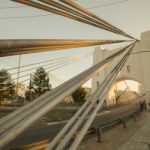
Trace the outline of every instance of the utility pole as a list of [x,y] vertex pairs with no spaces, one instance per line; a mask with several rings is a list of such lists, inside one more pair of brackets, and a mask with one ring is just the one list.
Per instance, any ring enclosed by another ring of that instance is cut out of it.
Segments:
[[30,95],[29,96],[30,98],[29,98],[31,102],[31,75],[30,73],[30,82],[29,89],[29,93]]
[[20,69],[21,57],[21,53],[19,56],[18,67],[17,80],[16,93],[16,97],[15,106],[16,109],[17,105],[17,104],[19,100],[18,93],[19,87],[18,82],[19,84],[19,79]]

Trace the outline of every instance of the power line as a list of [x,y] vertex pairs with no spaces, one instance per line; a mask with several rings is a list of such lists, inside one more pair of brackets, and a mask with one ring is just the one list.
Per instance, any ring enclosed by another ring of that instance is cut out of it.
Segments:
[[105,7],[119,4],[131,1],[132,0],[120,0],[122,1],[113,2],[101,5],[94,6],[87,9],[94,9],[101,8]]
[[51,73],[51,74],[58,82],[62,84],[64,81],[63,80],[59,78],[55,75]]
[[[120,0],[122,1],[112,2],[104,4],[91,7],[87,8],[88,9],[93,9],[105,7],[119,4],[124,3],[132,0]],[[10,9],[23,8],[30,8],[27,6],[9,6],[7,7],[0,7],[0,9]]]
[[[24,65],[19,67],[21,68],[30,67],[31,66],[38,65],[43,63],[56,61],[59,60],[65,60],[69,58],[72,58],[70,57],[59,57],[61,58],[52,59],[48,60],[35,63]],[[18,69],[18,67],[15,67],[7,69],[7,71],[14,70],[14,69]]]
[[[15,70],[19,68],[21,69],[24,68],[34,66],[37,66],[36,67],[34,67],[23,70],[20,71],[19,74],[22,73],[35,69],[39,68],[40,67],[49,66],[50,65],[59,63],[71,60],[73,60],[78,57],[62,57],[55,59],[51,59],[49,60],[36,63],[29,64],[18,67],[8,68],[10,69],[5,69],[6,71],[10,71],[15,69]],[[19,72],[15,72],[10,74],[12,75],[10,76],[15,75]],[[4,76],[5,77],[1,76],[0,76],[0,78],[7,78]],[[42,63],[46,63],[49,62],[51,63],[45,64]],[[38,66],[35,65],[39,65],[40,65],[41,66]],[[39,64],[42,64],[44,65],[42,65]]]
[[61,80],[55,75],[51,73],[48,75],[50,75],[50,79],[51,78],[59,85],[63,83],[63,81]]
[[[65,65],[75,60],[78,60],[76,59],[72,60],[68,60],[62,63],[56,64],[52,66],[45,68],[46,69],[54,68],[54,67],[58,68],[56,67],[62,67],[60,66]],[[32,74],[34,73],[30,73],[20,76],[19,79],[22,78],[24,78],[31,75]],[[15,78],[10,81],[14,81],[18,79],[18,78]],[[40,66],[39,65],[39,67],[40,67]],[[52,70],[53,70],[54,69],[52,69]]]
[[[46,68],[44,69],[49,69],[45,72],[48,73],[49,73],[53,71],[64,67],[76,62],[81,60],[83,58],[89,57],[91,53],[87,53],[89,54],[85,54],[79,57],[74,58],[74,60],[70,60],[60,64],[57,64],[57,65]],[[3,91],[8,89],[12,87],[15,87],[15,83],[14,85],[8,86],[2,89],[0,89],[0,91]],[[24,77],[32,75],[34,73],[29,73],[31,74],[27,74],[19,77],[19,79],[21,78],[25,78]],[[19,84],[30,80],[30,78],[28,78],[24,80],[19,82]],[[61,81],[60,80],[60,79],[57,78],[56,80],[56,78],[55,76],[55,80],[59,81],[58,80],[60,81],[58,82],[63,82]],[[17,78],[13,79],[10,81],[13,81],[17,79]],[[43,74],[44,73],[37,75],[39,76]]]
[[[31,68],[24,70],[23,70],[18,73],[23,73],[34,69],[38,69],[39,67],[43,67],[48,66],[54,64],[60,63],[72,60],[75,60],[73,58],[71,59],[62,60],[55,62],[53,62],[48,64],[44,64],[44,65]],[[17,72],[16,72],[14,73],[10,74],[13,75],[17,74]]]
[[0,18],[0,19],[4,20],[3,19],[5,20],[6,19],[24,19],[29,18],[42,17],[46,17],[51,15],[55,15],[53,14],[46,14],[42,15],[37,15],[25,16],[11,17],[4,17]]
[[57,85],[58,85],[56,81],[51,77],[51,80],[50,80],[52,87],[57,87]]
[[1,62],[10,66],[15,66],[13,64],[3,60],[0,60],[0,62]]
[[136,40],[136,39],[118,28],[114,26],[108,22],[104,20],[98,16],[81,6],[77,4],[72,1],[64,0],[60,0],[61,2],[50,1],[46,1],[46,0],[41,1],[42,3],[34,1],[30,1],[14,0],[15,1],[19,3],[20,3],[31,6],[32,7],[38,8],[38,9],[46,11],[52,13],[77,21],[90,25],[95,27],[100,28],[104,30],[118,34],[132,39]]
[[[43,17],[47,17],[52,15],[56,15],[52,13],[49,14],[37,15],[22,16],[20,16],[16,17],[18,16],[12,17],[2,17],[0,18],[1,20],[14,19],[23,19],[30,18]],[[122,1],[107,3],[108,4],[99,5],[87,8],[87,9],[91,10],[94,9],[101,8],[105,7],[119,4],[124,3],[132,0],[120,0]],[[9,7],[0,7],[0,9],[10,9],[19,8],[23,8],[27,7],[30,8],[27,6],[11,6]]]
[[52,83],[53,82],[55,87],[59,86],[61,83],[57,80],[56,80],[54,76],[51,75],[50,77]]
[[[27,6],[23,6],[25,5],[20,6],[16,5],[18,6],[10,6],[4,7],[0,7],[0,9],[10,9],[23,8],[30,8]],[[73,0],[76,1],[78,0]]]
[[[72,61],[78,58],[72,58],[68,59],[70,58],[64,60],[60,60],[56,62],[52,62],[48,64],[46,64],[32,68],[31,68],[24,70],[20,71],[19,74],[24,73],[24,72],[39,68],[40,67],[42,67],[51,65],[53,65],[44,69],[46,69],[51,68],[52,66],[52,68],[59,65],[63,64],[67,62]],[[30,72],[29,74],[25,74],[25,75],[18,77],[21,78],[25,77],[31,74]],[[14,75],[18,73],[19,72],[15,72],[15,73],[10,74],[13,75]],[[0,78],[7,78],[4,76],[0,76]],[[17,79],[17,78],[11,80],[13,80],[13,81]],[[32,63],[31,67],[33,65]],[[29,66],[28,64],[27,66]]]
[[132,53],[130,54],[134,54],[145,53],[149,53],[150,51],[141,51],[139,52]]
[[[80,59],[85,58],[90,56],[94,53],[92,52],[88,53],[82,54],[72,57],[67,56],[69,57],[61,57],[56,59],[52,59],[48,60],[35,63],[24,65],[19,67],[22,69],[22,68],[30,67],[34,65],[36,65],[43,64],[43,65],[38,66],[30,68],[23,70],[20,71],[19,73],[21,73],[35,69],[39,68],[40,67],[48,66],[54,64],[54,65],[50,67],[56,67],[54,66],[61,65],[63,63],[65,63],[69,61],[78,60],[76,59],[82,60]],[[13,69],[18,69],[18,67],[12,67],[14,68],[5,69],[8,71],[15,70]],[[13,72],[15,73],[11,73],[11,75],[14,75],[18,73],[18,72]],[[44,64],[43,63],[47,63],[48,62],[52,62],[48,64]],[[4,78],[6,77],[0,76],[0,78]],[[49,66],[48,68],[50,68]],[[45,69],[47,69],[46,67]]]
[[[71,64],[72,63],[79,61],[79,59],[77,60],[73,60],[75,61],[69,62],[67,63],[62,65],[50,70],[46,71],[46,73],[49,73],[50,72],[61,68]],[[15,87],[15,83],[14,85],[12,85],[2,89],[0,89],[0,91],[3,91],[8,89],[12,87]],[[30,79],[30,78],[26,79],[22,81],[18,82],[21,83],[31,80]],[[43,74],[44,73],[37,75],[39,76]],[[20,77],[18,78],[20,78],[24,77],[22,76]],[[30,74],[32,73],[28,74],[28,75],[32,75]],[[48,69],[48,68],[47,67],[47,69]],[[13,78],[13,80],[14,80],[14,79]]]
[[0,7],[0,9],[11,9],[20,8],[24,8],[29,6],[9,6],[7,7]]
[[[72,57],[68,56],[64,57],[61,57],[57,58],[44,61],[34,63],[20,66],[21,69],[24,68],[33,66],[43,64],[43,65],[32,68],[27,69],[25,70],[21,70],[20,73],[25,72],[30,70],[35,69],[38,67],[42,67],[52,64],[56,64],[60,62],[63,62],[67,60],[81,59],[87,57],[88,57],[94,53],[92,52],[88,53],[82,54]],[[5,69],[8,71],[15,70],[13,69],[18,69],[18,67],[12,67],[14,68]],[[44,64],[42,63],[47,63],[50,62],[52,62],[48,64]],[[12,73],[14,74],[10,74],[13,75],[17,73]]]

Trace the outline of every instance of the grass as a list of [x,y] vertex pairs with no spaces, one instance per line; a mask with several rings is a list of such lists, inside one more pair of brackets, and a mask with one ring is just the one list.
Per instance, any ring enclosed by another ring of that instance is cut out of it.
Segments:
[[50,122],[48,123],[53,122],[58,122],[66,120],[68,120],[75,114],[76,110],[53,110],[51,111],[44,116],[43,119],[44,122]]

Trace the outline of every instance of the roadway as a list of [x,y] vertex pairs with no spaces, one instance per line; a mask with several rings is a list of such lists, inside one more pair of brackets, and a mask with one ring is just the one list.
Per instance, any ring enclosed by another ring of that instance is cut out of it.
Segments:
[[[43,125],[30,128],[25,131],[27,132],[25,132],[19,136],[12,142],[8,145],[6,146],[5,150],[7,150],[11,148],[23,146],[24,145],[33,143],[49,139],[49,140],[53,139],[56,135],[62,128],[66,123],[67,122],[60,122],[62,123],[51,124]],[[140,109],[140,107],[139,103],[134,104],[129,106],[126,106],[122,108],[117,108],[119,109],[109,112],[111,111],[106,111],[105,113],[99,114],[96,117],[93,123],[92,124],[91,128],[98,128],[96,127],[100,125],[102,126],[108,123],[108,122],[112,122],[115,120],[121,119],[125,119],[127,115],[128,116],[136,112]]]

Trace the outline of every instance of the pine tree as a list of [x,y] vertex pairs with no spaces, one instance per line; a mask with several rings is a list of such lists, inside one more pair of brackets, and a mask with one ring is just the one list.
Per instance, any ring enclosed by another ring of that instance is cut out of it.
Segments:
[[43,67],[41,67],[37,69],[33,76],[30,77],[30,82],[28,88],[28,89],[25,94],[26,98],[26,100],[30,101],[33,100],[43,94],[47,91],[51,90],[52,87],[50,83],[49,84],[49,79],[48,75]]
[[15,95],[15,85],[13,81],[12,80],[11,75],[6,71],[8,70],[3,69],[1,70],[0,71],[0,103],[1,103],[3,99],[12,99]]

